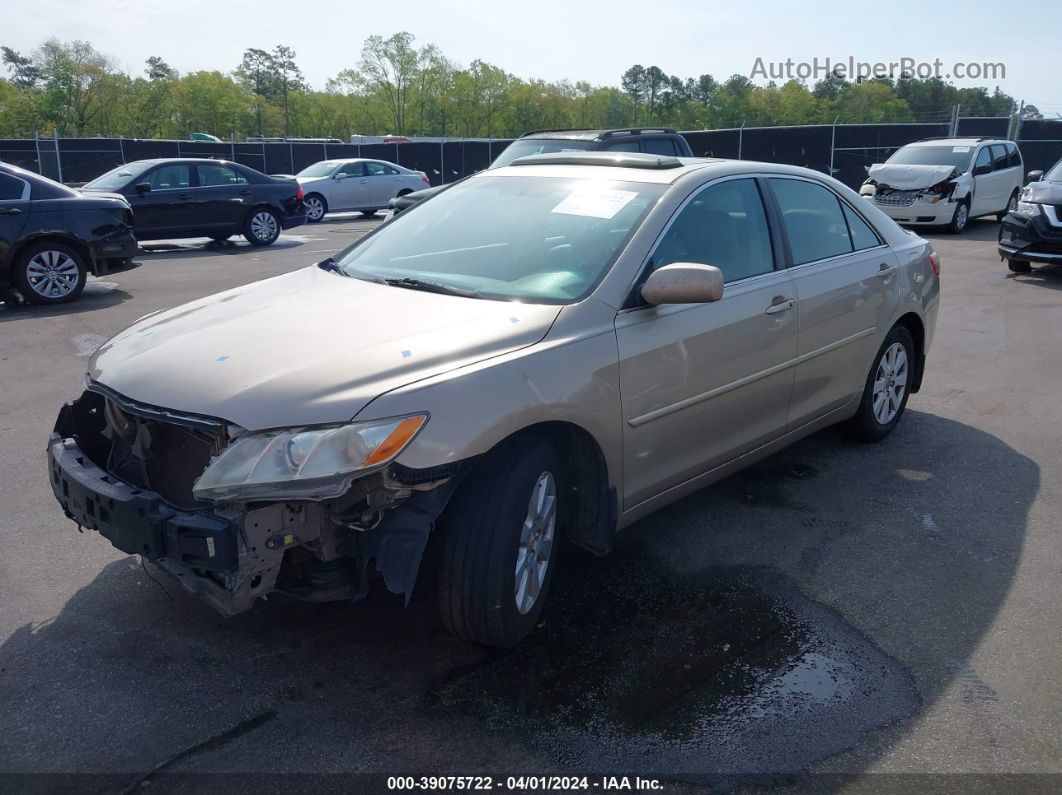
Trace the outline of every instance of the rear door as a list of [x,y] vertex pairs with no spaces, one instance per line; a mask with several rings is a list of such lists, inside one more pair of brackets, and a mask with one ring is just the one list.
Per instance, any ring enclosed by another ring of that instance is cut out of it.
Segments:
[[643,146],[646,153],[669,156],[676,156],[680,154],[677,150],[673,139],[661,137],[663,138],[649,138],[643,139]]
[[726,284],[722,300],[705,304],[632,307],[619,313],[616,319],[624,432],[624,509],[630,507],[784,434],[797,346],[797,327],[792,278],[774,253],[780,244],[767,223],[760,184],[753,176],[722,179],[698,190],[684,203],[664,231],[646,267],[653,268],[674,262],[694,262],[714,265],[722,270]]
[[0,265],[6,264],[12,248],[19,238],[26,223],[30,207],[31,190],[28,182],[12,175],[0,171]]
[[366,161],[365,166],[367,178],[369,182],[369,191],[370,199],[368,207],[373,208],[382,208],[387,206],[390,199],[396,196],[401,187],[401,175],[399,171],[388,164],[376,161]]
[[208,231],[239,231],[242,227],[253,200],[253,189],[245,175],[228,165],[219,163],[217,164],[197,164],[198,186],[194,191],[196,198],[198,227]]
[[972,174],[974,183],[974,188],[970,211],[970,216],[980,216],[999,209],[996,205],[996,190],[993,177],[992,153],[989,145],[980,147],[975,157]]
[[[133,210],[135,231],[139,238],[152,237],[157,238],[169,235],[177,236],[195,230],[198,224],[194,192],[195,182],[195,171],[192,165],[185,163],[166,163],[155,167],[135,180],[135,184],[127,186],[123,191]],[[136,189],[136,184],[147,183],[150,189],[144,193]]]
[[899,305],[896,257],[855,208],[821,183],[799,177],[772,177],[769,181],[785,231],[797,301],[799,324],[798,358],[789,413],[789,430],[793,430],[843,405],[862,388],[885,325]]
[[1006,207],[1016,185],[1020,183],[1020,170],[1011,166],[1011,153],[1005,144],[992,144],[991,148],[993,163],[992,183],[994,200],[995,200],[994,209],[998,212]]

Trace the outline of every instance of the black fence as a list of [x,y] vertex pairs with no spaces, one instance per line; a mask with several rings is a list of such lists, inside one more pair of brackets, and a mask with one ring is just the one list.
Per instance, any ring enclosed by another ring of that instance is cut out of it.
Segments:
[[[360,144],[288,142],[217,143],[190,141],[108,138],[42,138],[0,140],[0,159],[69,184],[84,183],[114,167],[135,160],[164,157],[206,157],[230,159],[270,174],[292,174],[319,160],[355,157],[382,159],[425,172],[433,185],[448,183],[484,169],[510,143],[511,139],[426,141],[392,144]],[[864,180],[868,165],[886,160],[900,146],[920,139],[949,136],[949,124],[867,124],[745,128],[684,132],[695,155],[775,162],[804,166],[832,175],[854,188]],[[1062,120],[1025,120],[1017,128],[1017,139],[1027,170],[1048,168],[1062,157]],[[957,133],[962,136],[1008,137],[1012,123],[1008,117],[960,118]]]

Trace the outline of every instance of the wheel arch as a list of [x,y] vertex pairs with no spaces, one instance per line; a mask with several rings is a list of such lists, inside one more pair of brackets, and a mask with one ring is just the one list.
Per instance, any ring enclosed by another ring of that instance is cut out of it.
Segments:
[[911,389],[912,394],[918,392],[921,386],[925,365],[926,330],[922,319],[916,312],[908,312],[897,319],[894,326],[904,326],[909,332],[915,344],[916,370]]
[[76,250],[82,258],[87,271],[96,276],[96,264],[90,248],[84,241],[68,233],[48,230],[31,234],[17,244],[9,253],[9,267],[13,269],[20,259],[24,251],[31,246],[44,242],[53,241],[66,245]]

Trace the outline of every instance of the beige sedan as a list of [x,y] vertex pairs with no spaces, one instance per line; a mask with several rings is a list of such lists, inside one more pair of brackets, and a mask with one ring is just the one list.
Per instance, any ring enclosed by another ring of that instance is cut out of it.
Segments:
[[438,599],[445,626],[467,640],[494,645],[518,644],[538,619],[563,540],[606,554],[618,532],[642,516],[828,425],[844,422],[856,438],[876,442],[891,433],[922,378],[939,302],[939,261],[932,249],[840,183],[815,171],[761,163],[598,153],[561,153],[528,157],[461,182],[410,209],[321,264],[145,317],[106,343],[90,362],[86,392],[62,410],[49,445],[50,477],[56,497],[73,520],[158,566],[228,615],[273,592],[313,601],[360,598],[377,577],[393,592],[411,594],[430,538],[438,544]]

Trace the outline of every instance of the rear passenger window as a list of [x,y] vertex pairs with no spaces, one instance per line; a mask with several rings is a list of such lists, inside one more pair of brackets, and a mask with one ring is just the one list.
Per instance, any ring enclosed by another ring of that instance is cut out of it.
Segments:
[[641,145],[636,141],[633,142],[620,142],[611,144],[606,147],[608,151],[641,152]]
[[661,155],[673,156],[677,155],[674,143],[671,139],[647,139],[643,141],[644,148],[646,153]]
[[722,271],[725,281],[729,282],[773,271],[772,250],[764,208],[758,187],[753,179],[736,179],[710,186],[701,191],[677,215],[654,253],[653,268],[676,262],[689,262],[714,265]]
[[25,187],[25,183],[21,180],[6,174],[0,173],[0,201],[21,200]]
[[831,192],[822,186],[801,180],[772,178],[771,183],[779,203],[795,266],[851,252],[853,247],[848,228],[839,199]]
[[843,211],[848,225],[853,248],[857,251],[875,247],[882,244],[876,234],[862,218],[846,204],[842,202]]
[[218,165],[198,165],[197,168],[199,173],[200,187],[211,187],[247,184],[247,178],[230,167]]
[[994,170],[1002,170],[1009,167],[1009,155],[1003,145],[991,145]]
[[1007,148],[1009,156],[1009,163],[1010,167],[1022,167],[1022,161],[1019,149],[1015,144],[1008,143]]

